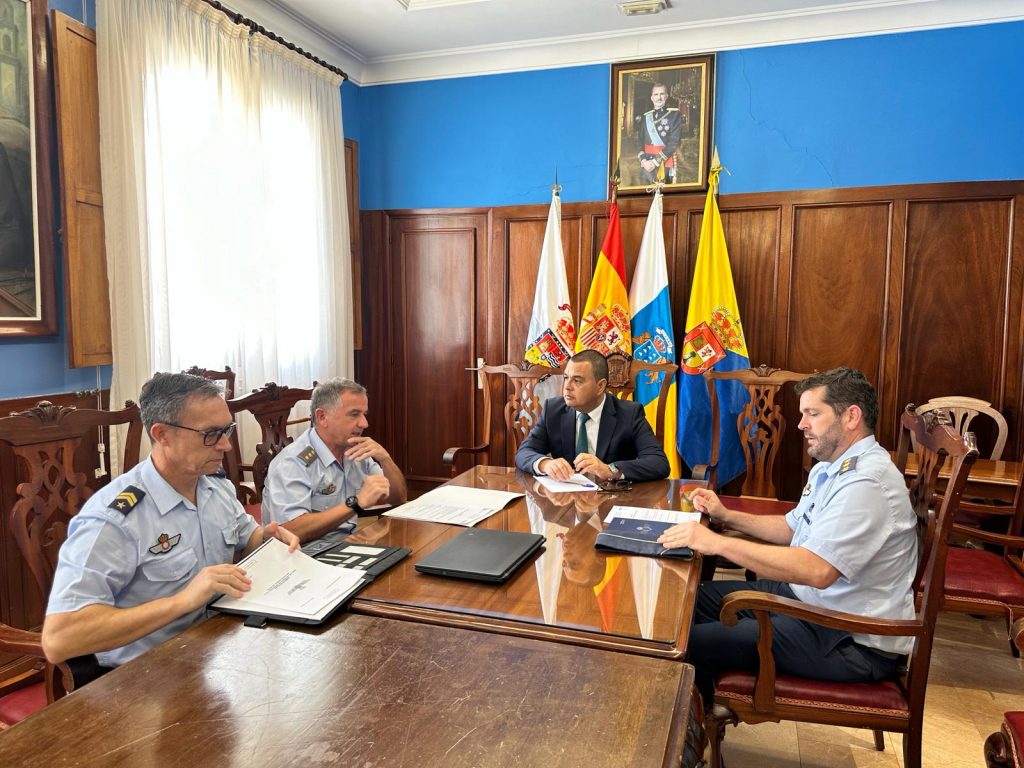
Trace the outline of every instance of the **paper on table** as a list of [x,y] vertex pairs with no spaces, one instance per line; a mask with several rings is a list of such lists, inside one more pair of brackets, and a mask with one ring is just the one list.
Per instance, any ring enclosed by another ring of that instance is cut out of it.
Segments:
[[287,545],[276,539],[269,539],[258,549],[239,563],[251,580],[251,590],[238,599],[225,595],[215,602],[212,607],[255,613],[266,613],[287,617],[320,619],[363,584],[363,575],[359,572],[324,564],[299,551],[288,553]]
[[581,473],[575,473],[566,481],[560,481],[550,477],[544,476],[537,476],[537,480],[549,491],[558,493],[575,492],[598,489],[598,485]]
[[683,512],[672,510],[632,507],[616,505],[612,507],[604,522],[609,523],[616,518],[646,520],[676,524],[687,522],[700,522],[701,516],[700,512]]
[[512,500],[525,495],[521,492],[511,492],[447,485],[434,489],[413,501],[386,512],[384,516],[433,522],[452,524],[470,527],[498,511]]

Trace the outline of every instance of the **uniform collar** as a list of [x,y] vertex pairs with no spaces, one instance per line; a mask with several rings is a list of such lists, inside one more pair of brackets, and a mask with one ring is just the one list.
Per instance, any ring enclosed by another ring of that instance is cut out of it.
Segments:
[[323,466],[329,466],[333,463],[337,462],[340,466],[343,462],[337,458],[331,450],[319,436],[314,426],[309,429],[309,442],[316,452],[319,459]]
[[853,443],[847,450],[832,462],[827,464],[822,462],[817,465],[823,467],[820,472],[829,476],[834,476],[841,468],[845,459],[863,454],[868,450],[878,444],[874,435],[869,435]]
[[[191,503],[169,484],[158,471],[149,456],[143,464],[141,470],[141,476],[142,484],[148,496],[153,502],[161,516],[165,515],[180,504],[192,507]],[[205,476],[201,476],[197,482],[197,507],[201,496],[212,490],[212,482]]]

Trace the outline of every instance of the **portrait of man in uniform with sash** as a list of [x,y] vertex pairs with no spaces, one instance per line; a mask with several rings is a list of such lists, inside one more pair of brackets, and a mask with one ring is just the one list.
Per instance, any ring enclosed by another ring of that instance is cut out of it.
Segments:
[[709,55],[661,62],[638,62],[613,65],[612,78],[613,97],[611,169],[618,167],[620,182],[619,193],[643,192],[659,182],[665,191],[681,190],[692,191],[706,189],[710,152],[714,56]]

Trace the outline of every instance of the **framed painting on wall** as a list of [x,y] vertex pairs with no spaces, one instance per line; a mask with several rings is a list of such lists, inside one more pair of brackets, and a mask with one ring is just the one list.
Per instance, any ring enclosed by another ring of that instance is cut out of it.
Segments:
[[612,64],[612,83],[610,176],[618,164],[620,177],[619,194],[642,193],[656,182],[663,182],[663,192],[706,190],[713,132],[714,54],[669,59]]
[[56,334],[57,326],[54,287],[54,188],[52,176],[52,114],[50,106],[50,79],[46,32],[46,0],[0,0],[0,336],[31,336]]

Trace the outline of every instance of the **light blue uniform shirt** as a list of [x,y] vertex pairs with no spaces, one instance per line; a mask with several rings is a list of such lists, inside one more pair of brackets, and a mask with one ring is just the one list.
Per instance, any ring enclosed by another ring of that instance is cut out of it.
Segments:
[[[265,485],[262,506],[263,521],[284,523],[309,512],[320,512],[345,503],[347,498],[358,493],[368,475],[382,475],[384,470],[372,459],[353,461],[346,458],[340,463],[312,426],[277,455],[271,463]],[[310,447],[316,452],[312,457],[308,453]]]
[[[864,616],[894,619],[911,619],[915,616],[913,583],[918,561],[918,544],[915,516],[903,476],[872,435],[857,442],[833,462],[816,464],[811,470],[808,483],[797,507],[786,515],[786,521],[794,533],[791,544],[811,551],[835,567],[842,575],[825,590],[792,583],[791,588],[799,599],[810,604]],[[852,634],[858,644],[903,655],[912,649],[913,638]]]
[[[125,609],[178,593],[205,567],[232,562],[237,551],[243,549],[258,525],[236,499],[233,485],[223,477],[200,476],[197,486],[197,505],[191,504],[167,483],[148,459],[95,493],[70,522],[68,537],[61,550],[46,613],[72,612],[96,603]],[[101,665],[118,666],[183,631],[205,615],[203,607],[178,618],[150,634],[123,647],[96,654]],[[146,494],[125,513],[109,505],[130,485]]]

